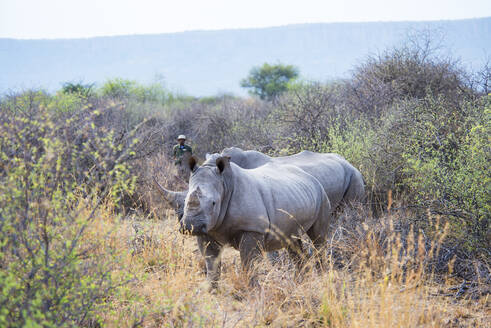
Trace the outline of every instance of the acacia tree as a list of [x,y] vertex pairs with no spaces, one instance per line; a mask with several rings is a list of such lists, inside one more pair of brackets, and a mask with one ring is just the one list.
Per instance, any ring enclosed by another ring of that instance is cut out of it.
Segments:
[[241,81],[241,86],[249,89],[250,94],[259,96],[263,100],[273,100],[282,93],[286,91],[288,87],[288,83],[297,78],[299,74],[298,68],[291,65],[284,65],[280,64],[272,65],[265,63],[259,67],[253,67],[247,77]]

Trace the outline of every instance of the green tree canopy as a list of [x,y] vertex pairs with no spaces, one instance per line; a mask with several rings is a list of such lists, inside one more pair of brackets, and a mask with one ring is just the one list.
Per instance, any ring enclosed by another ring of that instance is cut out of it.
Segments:
[[259,67],[253,67],[247,77],[241,81],[241,86],[250,89],[248,93],[259,96],[262,100],[272,100],[282,93],[287,90],[289,82],[297,78],[299,74],[299,72],[297,68],[291,65],[284,65],[280,64],[272,65],[265,63]]
[[94,84],[84,84],[81,82],[67,82],[63,83],[61,91],[66,94],[74,94],[83,97],[87,98],[93,96],[94,94]]

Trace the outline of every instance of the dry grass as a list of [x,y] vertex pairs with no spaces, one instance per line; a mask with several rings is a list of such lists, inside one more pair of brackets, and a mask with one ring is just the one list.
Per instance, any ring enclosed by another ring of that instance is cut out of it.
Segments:
[[[118,219],[110,213],[102,213],[100,219],[94,223],[89,236],[101,243],[98,252],[106,252],[108,260],[118,261],[120,265],[114,276],[133,278],[132,282],[121,288],[100,307],[99,316],[107,327],[264,327],[486,327],[490,327],[491,317],[489,294],[476,299],[451,297],[448,292],[459,282],[429,273],[427,262],[432,252],[437,252],[438,242],[428,248],[420,237],[403,236],[397,231],[396,217],[387,217],[385,223],[367,221],[364,225],[353,222],[351,227],[346,224],[346,218],[333,235],[332,242],[337,247],[330,247],[322,252],[325,256],[322,269],[316,265],[316,256],[306,260],[305,270],[299,274],[283,251],[273,264],[266,256],[257,266],[254,273],[259,283],[257,287],[249,287],[249,276],[241,270],[238,252],[227,247],[222,256],[222,275],[218,290],[210,294],[203,270],[203,264],[194,239],[178,234],[176,218],[168,212],[167,220],[138,221],[134,218]],[[432,238],[444,238],[444,228],[441,233]]]

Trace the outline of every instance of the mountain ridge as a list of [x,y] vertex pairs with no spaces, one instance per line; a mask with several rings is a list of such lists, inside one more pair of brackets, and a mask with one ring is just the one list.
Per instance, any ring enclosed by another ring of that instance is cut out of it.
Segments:
[[170,33],[110,36],[70,39],[0,39],[0,93],[6,92],[10,89],[41,86],[49,90],[58,90],[63,82],[72,81],[94,82],[100,84],[109,78],[120,77],[145,82],[153,81],[157,75],[164,76],[167,86],[171,89],[198,96],[212,95],[221,92],[244,93],[239,84],[240,79],[246,76],[252,66],[260,65],[265,62],[292,64],[298,66],[303,79],[324,80],[346,77],[351,69],[368,55],[402,44],[408,33],[427,29],[442,32],[445,36],[444,47],[451,49],[453,57],[461,58],[465,65],[476,68],[491,54],[491,17],[471,19],[411,22],[319,23],[297,24],[259,28],[212,30],[200,30]]
[[370,21],[355,21],[351,22],[347,21],[337,22],[322,22],[302,23],[298,23],[260,27],[246,27],[228,28],[206,29],[194,29],[181,31],[169,32],[143,33],[128,34],[106,35],[66,38],[67,37],[57,38],[22,38],[0,37],[0,40],[38,41],[54,41],[61,40],[65,41],[72,40],[83,40],[101,38],[123,37],[142,36],[154,36],[158,35],[181,34],[197,32],[219,32],[228,31],[253,30],[262,30],[288,27],[292,27],[316,25],[356,24],[389,23],[428,23],[451,22],[458,22],[490,19],[491,17],[480,17],[456,19],[423,20],[418,20],[410,21],[412,20],[394,21],[390,20]]

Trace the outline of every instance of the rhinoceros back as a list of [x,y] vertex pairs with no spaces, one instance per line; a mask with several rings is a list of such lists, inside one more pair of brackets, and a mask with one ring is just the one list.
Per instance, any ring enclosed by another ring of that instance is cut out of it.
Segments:
[[285,241],[293,235],[298,235],[299,231],[308,231],[317,220],[329,220],[330,206],[329,200],[322,186],[316,178],[295,166],[291,165],[281,165],[270,163],[255,169],[246,170],[234,165],[234,195],[230,202],[229,215],[223,222],[221,231],[231,231],[235,230],[254,231],[265,234],[266,250],[271,250],[284,247]]

